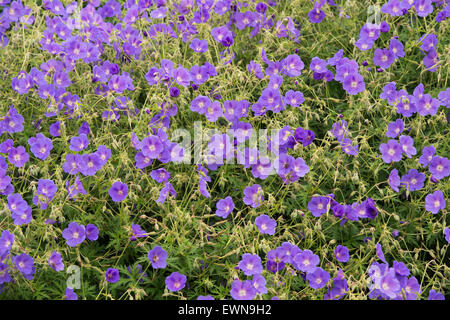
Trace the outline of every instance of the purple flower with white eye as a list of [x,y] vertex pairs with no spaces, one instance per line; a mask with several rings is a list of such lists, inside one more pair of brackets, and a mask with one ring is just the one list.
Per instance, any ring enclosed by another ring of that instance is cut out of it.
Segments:
[[268,215],[262,214],[255,219],[255,224],[260,232],[263,234],[267,234],[272,235],[275,233],[275,229],[277,225],[277,222],[273,219],[271,219]]
[[365,85],[363,77],[359,74],[355,73],[356,74],[351,74],[344,78],[343,82],[343,86],[344,90],[346,90],[348,94],[352,95],[356,95],[356,94],[365,90]]
[[223,111],[220,102],[216,101],[214,101],[206,108],[205,113],[206,118],[211,122],[215,122],[216,121],[222,116],[223,116]]
[[297,107],[305,101],[304,97],[302,92],[298,91],[288,90],[285,95],[284,100],[287,105],[291,105],[293,107]]
[[402,288],[400,283],[396,276],[394,271],[390,270],[381,278],[379,283],[381,292],[391,298],[395,298]]
[[384,143],[380,145],[379,150],[382,154],[382,158],[385,163],[397,162],[401,160],[402,158],[402,148],[400,144],[395,140],[390,139],[387,143]]
[[38,205],[39,205],[41,210],[46,210],[48,206],[48,204],[53,198],[57,190],[58,189],[56,185],[52,180],[44,179],[40,179],[38,182],[38,186],[36,191],[33,197],[33,204]]
[[380,66],[381,68],[386,69],[395,61],[395,57],[393,53],[390,50],[377,48],[374,52],[373,62],[376,66]]
[[190,105],[190,110],[194,112],[196,112],[200,114],[204,114],[208,108],[211,104],[212,103],[210,99],[209,98],[205,96],[200,95],[195,98],[192,101]]
[[96,153],[91,153],[93,154],[84,154],[79,156],[81,157],[75,159],[80,162],[77,162],[77,166],[79,170],[83,175],[88,176],[92,176],[96,174],[98,170],[100,170],[102,166],[102,163],[99,157]]
[[282,72],[288,76],[291,77],[296,77],[302,74],[301,73],[301,72],[304,68],[304,64],[300,57],[299,56],[295,54],[290,54],[292,55],[289,55],[281,61],[281,63],[283,67]]
[[420,190],[424,186],[424,182],[426,177],[424,173],[418,172],[418,170],[414,169],[410,169],[406,175],[402,176],[401,181],[402,184],[405,185],[406,189],[410,191]]
[[140,147],[141,145],[141,150],[144,156],[148,157],[151,159],[156,159],[164,149],[164,146],[158,136],[150,135],[152,136],[145,137],[141,142]]
[[61,254],[59,252],[55,251],[53,251],[48,261],[48,265],[54,270],[56,271],[60,271],[64,270],[64,265]]
[[348,261],[350,257],[348,248],[344,246],[340,245],[338,245],[335,250],[334,252],[336,259],[340,262],[348,262]]
[[151,158],[144,155],[143,152],[139,152],[135,155],[136,167],[140,169],[144,169],[152,164],[153,160]]
[[7,200],[7,206],[9,210],[13,213],[17,214],[21,214],[25,212],[29,206],[19,193],[14,193],[16,194],[12,194],[8,195]]
[[63,299],[66,300],[78,300],[78,296],[77,295],[72,288],[68,287],[67,287],[65,291],[65,293]]
[[175,292],[181,290],[185,287],[185,285],[187,278],[186,276],[177,272],[173,272],[165,279],[165,283],[167,287],[170,291]]
[[[440,100],[441,105],[445,106],[446,108],[450,108],[450,88],[448,88],[445,90],[440,91],[438,95],[438,99]],[[450,9],[450,6],[447,7]]]
[[112,186],[109,190],[109,194],[111,198],[114,202],[120,202],[125,199],[128,193],[128,187],[126,184],[119,182],[121,181],[115,181]]
[[315,72],[318,73],[323,73],[328,70],[327,69],[326,66],[327,66],[327,62],[324,60],[317,57],[313,57],[311,62],[310,65],[310,69]]
[[71,137],[69,149],[76,152],[81,151],[87,148],[89,142],[88,138],[86,134],[81,134],[78,136],[76,136],[72,138]]
[[200,66],[195,65],[193,66],[192,66],[190,70],[191,80],[194,84],[199,85],[200,85],[206,82],[209,78],[208,69],[204,66],[198,67]]
[[303,272],[309,273],[315,270],[317,266],[320,262],[320,260],[319,256],[315,255],[311,250],[307,249],[297,254],[293,257],[293,264],[294,268]]
[[405,153],[408,158],[410,158],[414,155],[416,155],[417,151],[415,147],[413,146],[414,142],[413,138],[409,137],[410,136],[401,135],[399,138],[399,140],[403,153]]
[[190,46],[191,49],[196,52],[206,52],[208,49],[208,44],[206,40],[201,40],[197,38],[194,38],[191,43]]
[[443,192],[439,190],[436,190],[436,191],[432,193],[427,195],[425,198],[425,209],[433,214],[437,214],[441,209],[445,209],[446,205],[446,202],[444,198]]
[[440,180],[450,175],[450,160],[447,158],[438,156],[434,156],[431,161],[429,166],[429,170],[432,174],[432,177],[438,180]]
[[252,279],[252,283],[257,292],[257,294],[267,294],[266,281],[266,280],[263,276],[259,274],[255,274]]
[[62,166],[64,172],[73,175],[77,174],[79,171],[78,164],[81,163],[81,156],[77,154],[67,154],[65,158],[65,161]]
[[251,207],[255,208],[259,207],[264,200],[263,191],[260,185],[256,184],[253,185],[245,188],[244,191],[244,196],[243,200],[246,205],[250,205]]
[[429,294],[428,300],[445,300],[445,296],[441,293],[435,291],[435,290],[431,290],[430,289]]
[[51,149],[52,151],[53,145],[51,139],[47,138],[43,135],[43,134],[39,133],[35,136],[37,137],[32,137],[28,139],[28,144],[30,145],[30,149],[33,154],[39,159],[44,160],[49,156]]
[[3,230],[0,237],[0,256],[1,256],[5,253],[9,252],[14,242],[15,237],[13,233],[9,232],[9,230]]
[[99,231],[99,229],[93,224],[88,224],[87,226],[86,224],[85,232],[86,238],[91,241],[94,241],[98,239]]
[[177,83],[182,86],[185,87],[189,86],[189,85],[191,81],[191,74],[188,69],[181,67],[179,67],[174,71],[174,75],[173,75],[176,82]]
[[318,289],[322,288],[327,284],[330,279],[330,276],[328,272],[319,267],[316,267],[314,271],[307,273],[306,278],[310,287],[314,289]]
[[33,271],[34,259],[30,256],[24,253],[22,253],[14,258],[14,262],[17,268],[22,274],[27,275],[32,273]]
[[263,179],[263,180],[267,178],[271,173],[273,168],[272,165],[271,160],[266,157],[262,157],[257,160],[257,161],[252,167],[252,175],[256,178]]
[[24,150],[26,149],[22,146],[18,146],[17,148],[13,147],[10,150],[8,156],[8,160],[9,162],[17,167],[23,167],[29,160],[29,154]]
[[316,217],[320,217],[323,214],[327,212],[327,207],[330,201],[329,197],[325,196],[315,196],[310,200],[307,206],[308,210]]
[[155,269],[162,268],[162,269],[166,268],[167,264],[166,260],[168,256],[167,252],[161,247],[156,245],[153,249],[148,252],[147,256],[154,270]]
[[394,56],[395,60],[396,59],[400,57],[404,57],[405,56],[403,44],[398,40],[396,38],[392,38],[389,43],[389,51],[391,51]]
[[432,1],[428,0],[415,0],[414,5],[414,7],[418,16],[421,17],[425,17],[432,13],[433,11]]
[[402,10],[400,1],[398,0],[389,0],[388,2],[384,4],[381,8],[381,12],[384,13],[390,14],[392,16],[400,16],[404,14]]
[[74,247],[76,246],[84,241],[86,236],[85,232],[85,228],[83,225],[79,225],[75,222],[71,222],[66,229],[63,230],[62,235],[65,240],[66,238],[66,242],[70,247]]
[[240,281],[239,279],[235,279],[232,284],[232,287],[230,293],[231,297],[235,300],[253,300],[257,293],[257,291],[253,285],[252,281],[248,280]]
[[27,205],[27,206],[24,212],[17,213],[13,212],[11,216],[14,221],[14,224],[19,226],[21,225],[28,224],[32,219],[32,211],[31,207]]
[[349,134],[347,123],[345,120],[341,120],[333,124],[332,128],[331,133],[337,140],[338,142],[342,142],[344,138],[347,138]]
[[390,173],[389,175],[388,182],[390,186],[395,192],[399,192],[399,187],[401,184],[401,180],[397,169],[393,169]]
[[234,209],[235,206],[231,196],[227,196],[226,198],[222,199],[219,200],[216,205],[217,210],[216,211],[216,215],[225,219]]
[[151,171],[150,175],[153,179],[159,183],[166,182],[168,181],[170,177],[170,173],[166,170],[163,168],[162,168],[155,170]]
[[410,277],[412,278],[409,278],[404,288],[406,296],[406,300],[417,300],[422,291],[422,289],[418,281],[415,277]]
[[388,137],[392,138],[396,138],[399,134],[403,132],[404,128],[404,123],[402,119],[398,119],[394,122],[392,122],[388,124],[388,129],[386,135]]
[[61,127],[62,122],[58,121],[49,126],[49,132],[51,136],[56,137],[60,136],[62,132]]
[[263,267],[261,263],[261,259],[258,255],[254,254],[254,255],[247,253],[242,254],[242,258],[238,264],[239,268],[243,271],[245,275],[249,276],[262,273]]

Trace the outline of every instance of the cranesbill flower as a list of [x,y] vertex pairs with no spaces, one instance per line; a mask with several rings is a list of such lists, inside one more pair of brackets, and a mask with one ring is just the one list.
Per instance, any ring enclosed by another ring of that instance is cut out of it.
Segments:
[[340,245],[338,245],[335,250],[334,253],[337,260],[344,263],[348,261],[350,257],[348,248],[344,246]]
[[416,300],[418,299],[418,295],[420,295],[422,291],[422,289],[418,281],[415,277],[410,277],[412,278],[409,278],[404,288],[406,296],[406,300]]
[[32,257],[24,253],[22,253],[14,258],[14,262],[17,268],[21,273],[25,275],[27,274],[31,274],[33,270],[34,260]]
[[402,184],[405,185],[406,189],[410,191],[420,190],[424,186],[424,182],[426,177],[424,173],[419,172],[415,169],[410,169],[406,175],[402,176],[401,181]]
[[395,298],[397,294],[402,290],[401,285],[399,281],[395,275],[395,272],[389,271],[380,279],[380,291],[384,294],[391,298]]
[[293,264],[294,268],[303,272],[309,273],[315,270],[317,265],[321,262],[319,256],[315,255],[311,250],[307,249],[297,254],[293,257]]
[[414,5],[414,7],[418,16],[421,17],[425,17],[432,13],[433,11],[432,1],[430,0],[415,0]]
[[99,229],[93,224],[87,224],[85,230],[86,238],[91,241],[94,241],[98,239],[99,231]]
[[68,287],[67,287],[65,291],[64,298],[64,300],[78,300],[78,296],[77,295],[72,288]]
[[443,194],[443,192],[439,190],[437,190],[431,194],[428,194],[425,198],[425,209],[430,212],[434,214],[437,214],[440,210],[445,208],[446,204]]
[[177,272],[173,272],[165,279],[165,283],[167,287],[170,291],[175,292],[181,290],[185,287],[185,285],[187,278],[186,276]]
[[255,208],[259,207],[264,200],[263,191],[260,185],[256,184],[253,185],[245,188],[244,191],[244,196],[243,200],[246,205],[250,205],[251,207]]
[[101,145],[97,147],[97,151],[95,153],[99,158],[102,166],[105,165],[111,156],[111,150],[105,146],[103,145]]
[[445,240],[449,243],[450,243],[450,228],[445,228],[444,231]]
[[32,137],[28,139],[28,144],[30,145],[30,149],[33,154],[39,159],[44,160],[49,156],[51,149],[52,151],[53,145],[51,139],[47,138],[43,135],[43,134],[39,133],[35,136],[37,137]]
[[262,234],[266,234],[273,235],[275,232],[275,227],[277,226],[277,222],[273,219],[271,219],[268,215],[262,214],[255,219],[255,223],[258,228],[258,229]]
[[450,175],[450,161],[447,157],[434,156],[431,161],[429,166],[429,170],[432,174],[432,177],[438,180],[440,180]]
[[416,103],[417,111],[421,116],[431,115],[435,115],[440,105],[440,101],[438,99],[432,98],[432,96],[428,94],[423,94],[422,98],[416,99]]
[[445,298],[443,294],[438,292],[434,290],[430,290],[428,300],[445,300]]
[[231,289],[230,294],[234,300],[251,300],[256,296],[257,292],[257,291],[252,282],[252,281],[248,280],[240,281],[239,279],[235,279],[232,284],[232,288]]
[[223,115],[223,111],[220,102],[216,101],[214,101],[206,108],[205,113],[206,118],[211,122],[214,122]]
[[376,254],[379,259],[385,263],[387,263],[385,258],[384,253],[383,253],[381,244],[377,243],[376,246]]
[[410,158],[417,153],[416,148],[413,146],[414,142],[413,138],[403,135],[399,137],[399,141],[402,148],[403,153],[405,153],[408,158]]
[[374,52],[373,62],[376,66],[380,66],[384,69],[390,68],[388,67],[395,61],[395,57],[393,53],[390,50],[377,48]]
[[108,282],[112,283],[116,283],[120,279],[119,270],[115,268],[108,268],[106,272],[105,273],[105,278]]
[[[417,112],[417,108],[416,103],[417,99],[410,95],[406,95],[408,96],[403,96],[399,98],[400,101],[397,103],[396,108],[397,113],[402,115],[405,117],[409,117],[415,113]],[[397,97],[398,98],[398,94]]]
[[257,292],[257,294],[265,294],[268,292],[266,286],[266,280],[263,276],[259,274],[255,274],[252,279],[252,283],[255,288]]
[[325,14],[323,10],[321,10],[322,5],[321,2],[315,2],[312,10],[308,12],[308,17],[311,23],[319,23],[325,18]]
[[392,38],[389,43],[389,49],[393,54],[395,58],[396,59],[400,57],[405,57],[404,48],[401,42],[395,38]]
[[242,258],[238,264],[239,268],[243,271],[245,275],[249,276],[262,273],[263,267],[261,263],[261,259],[258,255],[254,254],[254,255],[248,253],[244,253],[242,257]]
[[14,239],[15,237],[13,233],[9,232],[9,230],[3,230],[0,237],[0,256],[1,256],[5,253],[10,251],[11,248],[13,243],[14,243]]
[[53,251],[48,261],[49,266],[54,270],[56,271],[60,271],[64,270],[64,264],[60,253],[56,251]]
[[191,79],[191,74],[188,69],[182,67],[178,67],[174,72],[174,76],[176,83],[177,83],[182,86],[185,87],[189,86]]
[[315,196],[310,200],[307,206],[307,207],[315,217],[320,217],[322,214],[327,212],[327,208],[329,201],[329,197],[323,196]]
[[384,4],[381,8],[381,12],[384,13],[390,14],[392,16],[401,16],[404,14],[402,9],[401,4],[399,0],[389,0],[388,2]]
[[17,167],[23,167],[29,160],[29,154],[24,150],[26,149],[22,146],[18,146],[17,148],[13,147],[11,148],[9,153],[8,156],[8,160],[9,162]]
[[161,247],[156,245],[153,249],[148,252],[147,257],[151,264],[154,269],[162,268],[162,269],[166,268],[167,265],[166,260],[168,256],[167,252]]
[[196,300],[215,300],[214,297],[213,297],[210,295],[205,296],[201,295],[199,296],[198,296]]
[[73,151],[81,151],[88,147],[89,142],[86,134],[81,134],[78,136],[76,136],[72,138],[71,137],[69,149]]
[[116,202],[120,202],[125,199],[128,193],[128,186],[125,184],[119,181],[115,181],[112,186],[109,190],[109,194],[113,201]]
[[306,278],[310,287],[314,289],[318,289],[322,288],[327,284],[330,279],[330,276],[328,272],[319,267],[316,267],[313,272],[311,272],[307,273]]
[[26,201],[22,199],[22,196],[18,193],[14,193],[16,194],[12,194],[8,195],[7,200],[7,206],[9,210],[13,213],[17,214],[21,214],[25,212],[29,206],[28,205]]
[[399,187],[401,184],[401,180],[397,169],[393,169],[390,173],[389,175],[388,182],[391,187],[395,192],[399,192]]
[[396,138],[399,134],[403,132],[404,128],[404,123],[402,119],[398,119],[394,122],[392,122],[388,124],[388,129],[386,135],[388,137],[392,138]]
[[77,163],[76,164],[79,170],[83,175],[87,176],[91,176],[95,175],[97,171],[101,169],[102,165],[102,161],[101,161],[99,156],[95,153],[90,153],[92,154],[86,154],[80,155],[80,158],[74,158],[77,160],[79,159],[79,162]]
[[225,219],[233,210],[235,206],[231,196],[227,196],[226,198],[222,199],[219,200],[216,205],[217,210],[216,211],[216,215]]
[[152,136],[145,137],[141,142],[140,147],[141,145],[141,150],[145,156],[149,157],[150,159],[154,159],[158,158],[159,154],[163,151],[164,147],[159,137],[158,136],[150,135]]
[[293,107],[297,107],[305,101],[304,97],[302,92],[298,91],[288,90],[290,91],[287,91],[284,98],[284,102],[288,105],[290,105]]
[[140,225],[136,224],[133,223],[131,228],[132,230],[133,236],[130,237],[131,242],[132,241],[136,241],[137,238],[147,237],[146,233],[147,233],[146,231],[142,229]]
[[207,51],[208,47],[208,44],[206,40],[201,40],[197,38],[194,38],[191,43],[190,46],[191,49],[196,52],[203,52]]
[[13,212],[11,216],[14,221],[14,224],[19,226],[24,224],[28,224],[32,219],[32,211],[31,207],[27,205],[27,206],[24,212],[19,213],[15,213]]
[[74,247],[76,246],[84,241],[86,236],[85,233],[85,228],[83,225],[79,225],[75,222],[71,222],[66,229],[63,230],[62,235],[65,240],[66,238],[66,242],[70,247]]
[[397,162],[401,160],[402,158],[402,148],[400,144],[395,140],[390,139],[388,143],[384,143],[380,145],[379,149],[382,154],[382,158],[385,163]]

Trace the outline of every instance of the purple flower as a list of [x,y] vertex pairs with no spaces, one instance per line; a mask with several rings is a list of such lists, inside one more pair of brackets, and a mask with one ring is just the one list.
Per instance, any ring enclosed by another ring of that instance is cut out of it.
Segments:
[[0,237],[0,255],[1,257],[4,253],[8,253],[10,250],[14,242],[14,238],[15,238],[14,234],[9,232],[9,230],[3,230]]
[[249,276],[259,274],[263,271],[263,267],[261,263],[261,259],[258,255],[254,254],[254,255],[248,253],[244,253],[238,265],[241,271],[242,270],[243,271],[245,275]]
[[49,156],[51,149],[52,151],[53,145],[51,139],[47,138],[43,135],[43,134],[39,133],[35,136],[37,137],[32,137],[28,139],[28,144],[30,145],[30,149],[33,154],[39,159],[44,160]]
[[8,160],[9,162],[17,167],[23,167],[29,160],[29,154],[24,150],[26,149],[22,146],[18,146],[17,148],[13,147],[10,150],[8,156]]
[[266,234],[273,235],[275,232],[275,227],[277,226],[277,222],[273,219],[271,219],[268,215],[262,214],[255,219],[255,223],[258,229],[262,234]]
[[385,258],[384,253],[383,253],[381,244],[377,243],[376,246],[376,254],[379,259],[385,263],[387,263]]
[[106,272],[105,273],[105,278],[108,282],[112,283],[116,283],[120,279],[119,270],[115,268],[108,268]]
[[450,243],[450,228],[445,228],[444,231],[445,240],[449,243]]
[[170,177],[170,173],[166,170],[163,168],[162,168],[155,170],[151,171],[150,175],[153,179],[159,183],[166,182],[168,181]]
[[61,127],[62,122],[58,121],[49,126],[49,132],[51,136],[56,137],[60,136],[62,132]]
[[432,13],[433,11],[432,1],[430,0],[415,0],[414,3],[414,7],[418,16],[421,17],[425,17]]
[[185,287],[185,285],[187,278],[186,276],[177,272],[173,272],[165,279],[165,283],[168,289],[173,292],[181,290]]
[[389,175],[388,182],[390,186],[395,192],[399,192],[399,187],[401,184],[401,180],[397,169],[392,169]]
[[206,40],[201,40],[197,38],[194,38],[191,43],[190,46],[190,48],[196,52],[206,52],[208,48],[208,44]]
[[404,123],[402,119],[398,119],[394,122],[392,122],[388,124],[388,129],[386,135],[388,137],[392,138],[396,138],[399,134],[403,132],[404,128]]
[[301,73],[301,72],[304,68],[304,64],[300,57],[299,56],[295,54],[291,54],[285,58],[281,61],[283,67],[282,72],[288,76],[291,77],[296,77],[302,74]]
[[379,149],[382,154],[382,158],[385,163],[397,162],[401,160],[402,158],[402,148],[400,144],[395,140],[390,139],[388,143],[384,143],[380,145]]
[[425,209],[430,212],[434,214],[437,214],[440,210],[445,208],[446,204],[443,194],[443,192],[439,190],[437,190],[433,193],[429,194],[425,197]]
[[321,262],[319,256],[315,255],[311,250],[307,249],[295,255],[293,259],[293,265],[296,269],[301,271],[304,272],[309,273],[315,270],[317,265]]
[[133,222],[131,230],[132,229],[133,236],[131,237],[130,238],[131,241],[136,241],[137,238],[146,237],[147,237],[146,233],[148,233],[139,226],[141,225],[135,224]]
[[401,290],[401,285],[399,281],[395,275],[395,272],[391,271],[388,271],[380,280],[380,291],[384,294],[391,298],[395,298],[397,295]]
[[64,300],[78,300],[78,297],[76,293],[74,292],[72,288],[67,287],[65,291]]
[[33,271],[34,259],[30,256],[24,253],[22,253],[14,258],[14,262],[17,268],[22,274],[27,275],[32,273]]
[[98,239],[99,231],[97,227],[93,224],[87,224],[85,230],[86,238],[91,241],[94,241]]
[[220,102],[216,101],[214,101],[206,108],[205,113],[206,118],[211,122],[215,122],[216,121],[222,116],[223,116],[223,111]]
[[235,206],[231,196],[227,196],[226,198],[222,199],[219,200],[216,205],[217,210],[216,211],[216,215],[225,219],[234,209]]
[[71,222],[66,229],[63,230],[62,235],[65,240],[66,238],[66,242],[70,247],[74,247],[76,246],[84,241],[86,236],[85,232],[85,228],[83,225],[79,225],[75,222]]
[[416,155],[417,151],[415,147],[413,146],[414,142],[413,138],[403,135],[399,137],[399,141],[402,148],[403,153],[405,153],[406,154],[408,158],[410,158],[414,155]]
[[256,184],[253,185],[245,188],[244,191],[244,196],[243,200],[246,205],[250,205],[251,207],[255,208],[259,207],[264,200],[263,191],[260,185]]
[[434,156],[431,161],[430,163],[429,170],[432,174],[432,177],[438,180],[440,180],[450,175],[450,160],[447,158],[438,156]]
[[168,256],[167,252],[159,246],[155,246],[152,250],[149,251],[147,257],[151,264],[154,269],[162,268],[162,269],[166,268],[167,265],[166,260]]
[[406,295],[406,299],[409,300],[416,300],[418,299],[418,295],[420,295],[422,291],[421,287],[418,281],[415,277],[410,277],[412,278],[409,278],[404,288]]
[[389,51],[391,51],[396,59],[399,57],[405,57],[404,48],[401,42],[395,38],[392,38],[389,43]]
[[266,280],[263,276],[259,274],[256,274],[253,276],[252,283],[257,292],[257,294],[267,294],[266,281]]
[[443,294],[435,291],[436,290],[431,290],[430,289],[429,294],[428,300],[445,300],[445,298]]
[[178,67],[174,72],[174,77],[176,82],[180,85],[184,87],[185,87],[189,86],[191,79],[191,74],[188,69],[182,68],[184,67]]
[[102,166],[102,162],[100,158],[96,153],[91,153],[93,154],[84,154],[79,157],[81,158],[76,158],[74,159],[79,159],[79,163],[77,163],[77,166],[82,174],[86,176],[92,176],[96,174],[98,170],[100,170]]
[[54,270],[56,271],[60,271],[64,270],[64,264],[60,253],[56,251],[53,251],[48,261],[48,265]]
[[374,52],[373,62],[376,66],[380,66],[384,69],[390,68],[388,67],[395,61],[395,57],[393,53],[390,50],[377,48]]
[[424,173],[417,172],[419,171],[415,169],[410,169],[406,175],[402,176],[401,181],[402,184],[405,185],[406,189],[410,191],[420,190],[424,186],[424,182],[426,177]]
[[306,280],[308,281],[310,287],[314,289],[318,289],[322,288],[327,284],[330,279],[330,276],[328,272],[319,267],[317,267],[313,272],[309,272],[306,276]]
[[325,13],[321,9],[320,10],[321,6],[320,2],[315,2],[312,10],[308,12],[308,17],[311,23],[320,23],[325,17]]
[[348,94],[352,95],[356,95],[356,94],[365,90],[365,85],[363,77],[359,74],[355,73],[354,74],[350,74],[346,77],[344,78],[343,82],[343,86],[344,90],[346,90]]
[[215,300],[214,297],[213,297],[210,295],[205,296],[201,295],[197,297],[197,300]]
[[81,134],[78,136],[76,136],[71,139],[69,149],[77,152],[86,149],[89,143],[88,138],[86,134]]
[[435,115],[440,105],[440,101],[438,99],[432,98],[432,96],[428,94],[423,94],[421,98],[417,99],[416,100],[416,105],[418,113],[422,116],[431,115]]
[[335,250],[334,252],[336,259],[340,262],[344,262],[344,263],[348,261],[350,257],[348,248],[344,246],[340,245],[338,245]]
[[150,158],[150,159],[154,159],[158,158],[159,154],[163,151],[164,147],[159,137],[157,136],[152,135],[143,139],[140,144],[143,155]]
[[239,279],[235,279],[232,284],[232,287],[230,293],[233,299],[236,300],[253,300],[257,293],[257,291],[252,282],[252,281],[248,280],[240,281]]
[[111,198],[114,202],[120,202],[125,199],[128,193],[128,187],[126,184],[119,182],[121,181],[115,181],[112,186],[109,190],[109,194]]
[[316,217],[320,217],[322,214],[327,212],[327,208],[329,201],[329,197],[323,196],[315,196],[310,200],[307,206],[308,210]]

